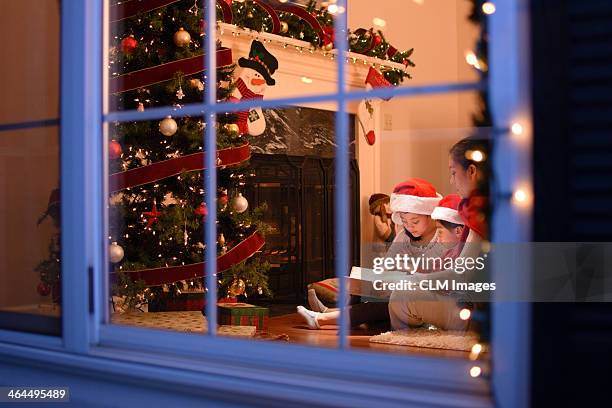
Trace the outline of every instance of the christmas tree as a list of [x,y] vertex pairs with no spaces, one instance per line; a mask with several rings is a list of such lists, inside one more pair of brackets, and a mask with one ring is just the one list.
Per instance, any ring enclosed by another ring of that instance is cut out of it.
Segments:
[[[108,128],[109,186],[109,254],[113,299],[121,298],[123,310],[147,305],[162,311],[164,304],[183,292],[204,292],[203,275],[205,269],[204,248],[204,228],[209,211],[217,211],[219,296],[270,295],[267,280],[269,265],[257,256],[263,244],[266,225],[258,221],[264,208],[250,208],[241,191],[253,175],[248,166],[249,149],[248,138],[238,125],[239,114],[217,114],[218,191],[204,191],[204,168],[203,136],[206,125],[202,117],[167,117],[162,120],[114,123]],[[154,2],[115,2],[111,4],[109,65],[110,81],[109,107],[113,110],[144,110],[155,107],[176,107],[203,101],[204,89],[208,85],[203,64],[203,45],[206,33],[203,11],[194,0],[179,0],[153,9]],[[217,101],[227,101],[235,88],[234,73],[231,51],[218,46],[217,51]],[[42,277],[39,293],[45,295],[59,283],[59,240],[54,238],[50,245],[50,256],[37,267]],[[59,226],[59,213],[47,210],[42,219],[49,215]],[[209,210],[204,203],[211,195],[217,207]]]
[[[110,181],[109,240],[115,294],[126,296],[130,307],[142,301],[151,305],[185,291],[203,289],[204,253],[204,228],[209,210],[204,203],[212,195],[217,204],[218,237],[217,244],[220,296],[249,294],[268,295],[267,272],[269,266],[254,255],[261,247],[266,226],[258,221],[262,208],[251,209],[241,192],[252,175],[248,167],[248,137],[238,125],[238,114],[219,114],[217,118],[218,192],[204,191],[203,164],[203,132],[207,125],[201,117],[167,117],[160,121],[117,123],[109,128],[109,165]],[[207,31],[199,3],[189,0],[170,3],[164,7],[148,10],[146,1],[138,12],[111,24],[111,33],[114,44],[110,51],[111,83],[111,105],[119,110],[130,109],[145,110],[152,107],[171,106],[178,107],[203,101],[204,87],[209,86],[202,66],[203,42]],[[231,51],[218,46],[217,51],[217,101],[227,101],[235,88]],[[133,174],[144,168],[154,175],[145,182]],[[135,72],[142,78],[136,87],[127,74]],[[115,8],[122,18],[126,9]]]

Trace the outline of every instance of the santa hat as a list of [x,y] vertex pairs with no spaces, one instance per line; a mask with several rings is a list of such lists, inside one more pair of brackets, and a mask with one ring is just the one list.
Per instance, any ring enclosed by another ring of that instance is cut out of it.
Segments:
[[430,215],[442,197],[431,183],[417,178],[413,178],[397,185],[394,189],[390,200],[392,215],[392,220],[397,224],[402,224],[401,218],[399,213],[410,213],[426,215]]
[[441,200],[438,205],[433,211],[430,217],[435,220],[441,220],[460,225],[464,225],[464,222],[458,212],[459,204],[462,200],[461,196],[456,194],[448,195]]

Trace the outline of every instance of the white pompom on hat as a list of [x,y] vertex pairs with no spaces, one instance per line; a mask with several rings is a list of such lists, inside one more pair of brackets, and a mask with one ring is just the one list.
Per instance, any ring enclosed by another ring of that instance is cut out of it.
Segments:
[[448,195],[441,200],[438,205],[433,211],[431,215],[432,219],[437,220],[441,220],[460,225],[464,225],[464,222],[460,215],[458,211],[459,205],[462,199],[462,197],[456,194]]
[[425,215],[430,215],[443,196],[436,192],[435,187],[430,183],[424,180],[416,178],[412,178],[395,186],[390,201],[393,222],[400,225],[402,224],[400,213],[411,213]]

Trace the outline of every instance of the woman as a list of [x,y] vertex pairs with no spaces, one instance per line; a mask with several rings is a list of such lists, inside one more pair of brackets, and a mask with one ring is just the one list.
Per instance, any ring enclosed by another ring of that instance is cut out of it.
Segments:
[[[487,140],[470,137],[457,142],[450,150],[449,159],[450,182],[463,199],[459,205],[459,213],[465,224],[461,240],[463,244],[459,257],[475,258],[480,255],[482,242],[488,238],[487,218],[488,210],[488,181],[489,169],[487,160],[489,147]],[[468,322],[459,318],[459,308],[456,298],[440,292],[415,290],[416,291],[392,291],[389,303],[389,314],[392,327],[396,330],[428,324],[447,330],[466,330]],[[474,278],[475,271],[469,271],[461,275],[452,270],[446,270],[425,275],[417,273],[412,277],[416,279],[460,280],[468,281]]]

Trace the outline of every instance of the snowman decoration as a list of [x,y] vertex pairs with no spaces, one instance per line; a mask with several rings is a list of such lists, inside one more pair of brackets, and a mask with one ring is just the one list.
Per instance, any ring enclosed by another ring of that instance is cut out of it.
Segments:
[[[236,82],[236,87],[230,98],[233,101],[239,101],[249,99],[263,99],[267,86],[275,86],[275,80],[271,77],[278,68],[278,62],[276,58],[266,50],[264,46],[260,41],[252,41],[248,59],[243,57],[239,59],[238,64],[242,69],[240,75]],[[239,112],[237,125],[241,134],[247,133],[252,136],[259,136],[265,131],[266,125],[265,119],[261,108],[252,108],[247,112]]]

